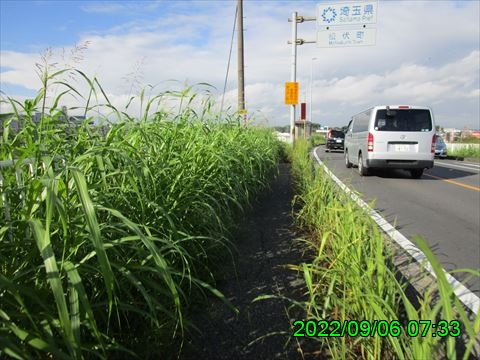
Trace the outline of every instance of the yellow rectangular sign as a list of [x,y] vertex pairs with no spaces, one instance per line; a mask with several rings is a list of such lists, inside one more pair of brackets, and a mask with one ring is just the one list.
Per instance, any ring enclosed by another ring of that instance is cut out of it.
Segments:
[[298,82],[286,82],[285,85],[285,104],[290,105],[294,105],[298,104],[299,85]]

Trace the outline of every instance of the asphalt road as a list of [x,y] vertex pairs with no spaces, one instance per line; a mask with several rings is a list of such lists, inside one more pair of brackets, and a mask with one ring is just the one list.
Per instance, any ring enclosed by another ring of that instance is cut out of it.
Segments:
[[[346,169],[342,151],[325,153],[323,145],[316,150],[319,157],[337,177],[351,189],[359,192],[364,200],[369,203],[374,202],[373,208],[382,214],[384,218],[406,237],[412,241],[415,235],[421,235],[427,242],[446,270],[469,268],[480,269],[480,164],[451,160],[435,160],[434,168],[427,170],[420,179],[412,179],[409,172],[398,170],[377,171],[366,177],[361,177],[356,168]],[[480,277],[467,279],[465,273],[454,273],[454,277],[459,280],[478,296],[480,295]]]

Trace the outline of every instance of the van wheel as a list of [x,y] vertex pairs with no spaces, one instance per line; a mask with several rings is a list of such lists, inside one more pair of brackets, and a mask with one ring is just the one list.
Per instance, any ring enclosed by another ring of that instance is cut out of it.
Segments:
[[416,179],[420,178],[423,174],[424,169],[412,169],[411,171],[410,169],[411,177],[415,179]]
[[349,151],[345,150],[345,155],[344,153],[345,159],[345,165],[347,168],[351,168],[352,167],[352,163],[349,161],[348,156],[348,152]]
[[361,177],[362,176],[367,176],[368,174],[368,168],[364,167],[363,162],[362,154],[359,154],[358,161],[358,171]]

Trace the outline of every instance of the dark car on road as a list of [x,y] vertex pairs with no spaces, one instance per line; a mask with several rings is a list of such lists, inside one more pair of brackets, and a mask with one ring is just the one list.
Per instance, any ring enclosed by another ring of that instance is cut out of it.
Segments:
[[325,151],[328,152],[331,150],[343,150],[344,148],[344,143],[345,135],[343,131],[339,130],[334,130],[332,129],[328,131],[327,136],[325,147]]

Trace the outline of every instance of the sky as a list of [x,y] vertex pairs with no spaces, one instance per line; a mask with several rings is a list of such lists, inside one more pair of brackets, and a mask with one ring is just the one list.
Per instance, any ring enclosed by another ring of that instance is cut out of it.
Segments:
[[[89,78],[96,78],[112,104],[137,118],[145,108],[139,97],[143,90],[144,98],[150,99],[167,91],[180,90],[192,85],[201,94],[209,93],[219,110],[224,99],[223,109],[237,110],[237,34],[233,32],[237,1],[231,0],[191,1],[80,1],[68,0],[47,1],[0,0],[0,94],[4,101],[8,97],[21,101],[35,97],[41,87],[40,73],[48,63],[50,73],[66,68],[79,70]],[[480,129],[480,0],[456,1],[439,0],[411,1],[379,0],[376,23],[368,26],[377,29],[373,46],[319,47],[315,42],[297,46],[297,79],[300,89],[300,101],[311,103],[312,121],[327,126],[344,126],[354,114],[376,105],[387,104],[425,105],[432,108],[437,125],[445,127]],[[299,16],[317,17],[317,5],[324,6],[338,1],[299,1],[243,0],[244,28],[245,99],[248,116],[251,121],[269,126],[281,126],[290,124],[290,107],[284,103],[285,82],[291,81],[291,23],[287,21],[295,10]],[[58,80],[68,84],[86,97],[88,84],[79,73],[68,72],[57,75]],[[314,20],[297,24],[298,38],[313,42],[317,37],[317,24]],[[84,99],[71,95],[61,97],[61,101],[74,115],[76,106],[86,105]],[[60,92],[59,87],[51,86],[50,101]],[[227,71],[232,35],[234,39],[228,76]],[[10,112],[7,103],[1,102],[0,112]]]

